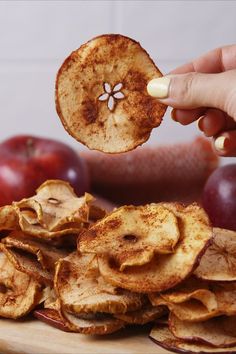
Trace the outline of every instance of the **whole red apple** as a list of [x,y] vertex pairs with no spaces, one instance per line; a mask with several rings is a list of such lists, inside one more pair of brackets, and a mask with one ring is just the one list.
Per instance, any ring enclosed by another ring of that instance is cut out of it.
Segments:
[[26,197],[32,196],[39,185],[48,179],[59,179],[68,181],[72,186],[77,194],[80,195],[89,190],[89,181],[87,167],[83,159],[79,157],[77,153],[71,148],[65,144],[55,140],[31,136],[16,136],[4,141],[0,145],[0,205],[4,205],[9,204],[13,201],[19,200]]

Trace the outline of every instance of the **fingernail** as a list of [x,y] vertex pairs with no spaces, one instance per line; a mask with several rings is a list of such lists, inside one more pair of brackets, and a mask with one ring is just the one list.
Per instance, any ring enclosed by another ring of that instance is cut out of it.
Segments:
[[172,120],[175,120],[173,121],[178,122],[176,116],[176,111],[174,108],[171,112],[171,116]]
[[160,77],[162,78],[157,78],[150,81],[147,86],[147,90],[149,95],[153,97],[160,98],[167,98],[168,96],[169,91],[170,79],[169,77]]
[[200,131],[203,131],[203,120],[205,116],[204,115],[202,116],[197,120],[197,124]]
[[223,136],[221,136],[217,138],[214,143],[216,149],[219,150],[223,150],[225,149],[225,145],[227,140],[227,138]]

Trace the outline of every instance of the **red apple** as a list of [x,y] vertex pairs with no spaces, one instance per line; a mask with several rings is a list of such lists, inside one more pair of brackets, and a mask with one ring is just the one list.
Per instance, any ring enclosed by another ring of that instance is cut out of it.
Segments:
[[89,190],[89,181],[87,167],[83,159],[71,148],[65,144],[55,140],[30,136],[15,136],[5,141],[0,144],[0,205],[10,204],[12,202],[33,195],[39,185],[48,179],[59,179],[68,181],[72,186],[77,194],[80,195]]

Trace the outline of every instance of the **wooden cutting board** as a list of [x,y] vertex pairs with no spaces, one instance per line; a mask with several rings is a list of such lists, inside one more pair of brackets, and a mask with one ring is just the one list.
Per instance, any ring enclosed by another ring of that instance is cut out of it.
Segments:
[[15,353],[24,354],[108,354],[161,354],[170,353],[153,343],[148,337],[150,329],[138,327],[131,329],[124,329],[115,334],[109,335],[105,337],[99,336],[90,336],[74,333],[67,333],[56,329],[34,319],[22,321],[0,320],[0,354],[11,354]]

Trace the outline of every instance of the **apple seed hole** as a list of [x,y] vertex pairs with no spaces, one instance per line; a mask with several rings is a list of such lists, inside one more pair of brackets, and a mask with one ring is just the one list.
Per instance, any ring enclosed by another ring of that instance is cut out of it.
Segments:
[[48,198],[47,201],[52,204],[56,205],[60,204],[60,201],[58,199],[54,198],[50,197],[52,198]]
[[138,239],[135,235],[129,234],[128,235],[124,235],[123,238],[124,240],[130,242],[130,243],[134,243],[137,242]]

